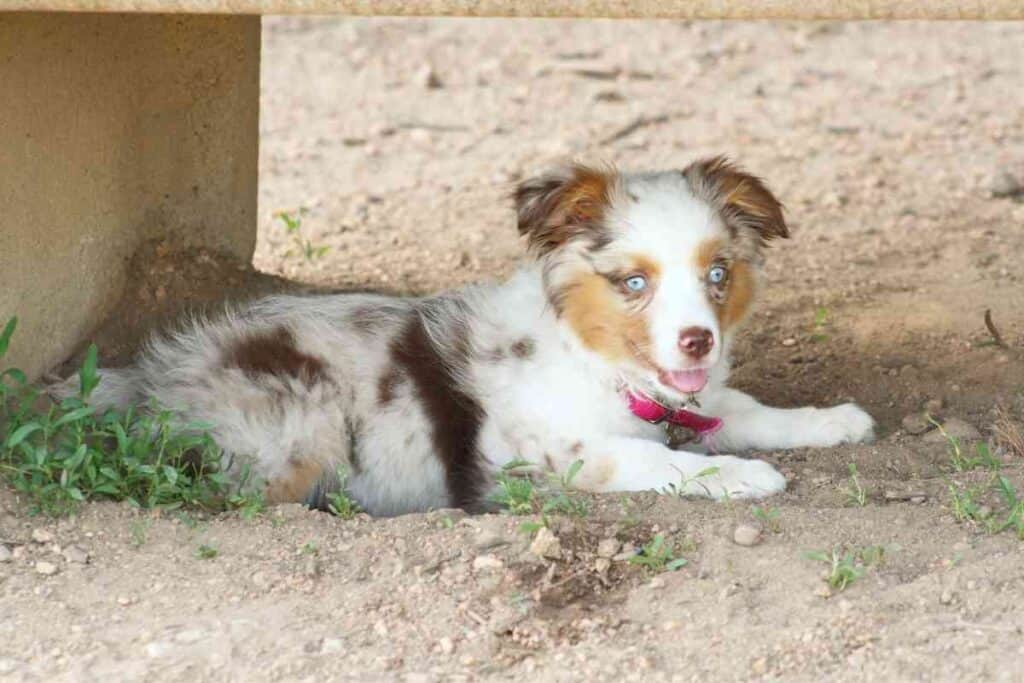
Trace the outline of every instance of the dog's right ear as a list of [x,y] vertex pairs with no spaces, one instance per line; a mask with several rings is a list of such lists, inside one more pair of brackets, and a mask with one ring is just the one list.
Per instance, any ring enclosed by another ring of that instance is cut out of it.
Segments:
[[540,255],[546,254],[576,239],[588,239],[595,245],[602,243],[606,235],[603,223],[617,179],[615,172],[574,164],[522,182],[516,189],[514,195],[519,233],[527,238],[530,249]]

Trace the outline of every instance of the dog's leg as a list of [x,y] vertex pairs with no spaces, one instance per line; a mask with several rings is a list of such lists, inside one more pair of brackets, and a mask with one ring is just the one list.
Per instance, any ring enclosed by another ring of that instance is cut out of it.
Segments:
[[732,498],[760,498],[785,490],[786,479],[767,462],[727,456],[706,456],[688,452],[674,451],[656,442],[633,438],[612,437],[597,439],[573,452],[573,456],[583,461],[583,465],[572,482],[573,487],[595,492],[640,491],[652,490],[665,491],[675,490],[688,495],[699,495],[717,499]]
[[763,405],[750,396],[734,389],[723,388],[705,402],[702,411],[723,419],[723,428],[711,438],[711,445],[717,450],[739,451],[749,449],[779,449],[805,447],[827,447],[847,442],[852,443],[872,440],[874,433],[874,420],[856,404],[849,403],[827,408],[806,407],[791,409],[774,408]]

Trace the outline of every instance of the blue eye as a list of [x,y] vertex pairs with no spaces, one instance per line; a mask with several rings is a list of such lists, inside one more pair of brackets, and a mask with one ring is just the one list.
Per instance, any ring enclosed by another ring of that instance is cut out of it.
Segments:
[[711,268],[708,273],[708,281],[713,284],[720,284],[724,282],[727,275],[726,267],[718,265]]
[[647,285],[647,281],[645,277],[637,275],[628,278],[624,281],[625,287],[631,292],[640,292],[646,289]]

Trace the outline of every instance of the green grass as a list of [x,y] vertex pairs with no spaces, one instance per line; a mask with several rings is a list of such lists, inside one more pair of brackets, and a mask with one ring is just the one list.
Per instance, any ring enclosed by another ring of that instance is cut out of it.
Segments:
[[826,341],[828,337],[826,330],[829,325],[829,313],[826,307],[818,307],[815,312],[811,336],[810,338],[812,342],[818,343]]
[[805,558],[826,564],[828,568],[825,575],[824,579],[832,590],[842,591],[846,589],[865,575],[867,568],[885,562],[885,547],[876,545],[848,551],[837,549],[829,551],[811,551],[804,554]]
[[776,534],[781,533],[782,528],[779,509],[774,507],[770,508],[766,508],[758,506],[754,506],[751,511],[753,517],[766,529]]
[[342,519],[351,519],[361,512],[361,508],[355,500],[351,498],[347,492],[348,476],[347,470],[339,468],[337,472],[338,482],[338,489],[327,494],[326,497],[329,512]]
[[294,247],[285,253],[286,257],[297,255],[302,256],[307,263],[320,259],[329,251],[329,247],[314,245],[309,239],[305,239],[301,234],[302,226],[302,216],[307,212],[305,208],[301,208],[295,212],[279,211],[274,216],[281,221],[284,227],[286,235],[290,236]]
[[[137,507],[172,509],[188,506],[218,511],[238,509],[245,516],[252,516],[263,508],[262,496],[248,492],[246,476],[240,485],[233,485],[219,469],[221,453],[202,425],[180,423],[171,412],[158,409],[97,410],[88,400],[102,379],[97,370],[97,348],[92,344],[78,373],[78,394],[55,403],[30,385],[21,370],[11,367],[0,373],[0,477],[29,501],[30,512],[56,516],[73,513],[81,503],[91,500],[127,501]],[[0,361],[6,354],[18,322],[12,317],[0,334]]]
[[980,468],[996,471],[1002,468],[1003,464],[997,457],[993,455],[988,444],[984,442],[975,443],[975,456],[970,456],[965,453],[960,439],[949,434],[939,422],[929,415],[925,418],[935,427],[946,440],[949,448],[950,458],[950,464],[956,472],[964,472]]
[[861,483],[859,477],[858,469],[854,463],[849,463],[848,468],[850,475],[850,480],[847,486],[847,502],[852,505],[859,507],[864,507],[867,502],[867,491]]
[[647,568],[658,572],[678,570],[688,563],[686,559],[677,555],[679,549],[661,534],[656,534],[648,543],[643,546],[638,554],[629,558],[629,563]]
[[198,546],[196,553],[197,558],[202,559],[212,559],[216,557],[219,551],[215,548],[206,544],[202,544]]
[[521,524],[522,530],[531,533],[542,527],[549,526],[549,515],[556,514],[578,517],[585,517],[589,511],[588,502],[572,491],[572,483],[584,465],[583,460],[575,460],[561,476],[551,473],[542,481],[535,480],[528,475],[529,464],[523,461],[514,461],[503,467],[496,480],[496,488],[490,499],[508,513],[519,516],[538,515],[538,520]]

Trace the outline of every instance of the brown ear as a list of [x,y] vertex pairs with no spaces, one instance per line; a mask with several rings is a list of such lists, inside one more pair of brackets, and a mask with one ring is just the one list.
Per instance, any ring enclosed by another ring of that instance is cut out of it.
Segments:
[[517,187],[514,194],[519,233],[527,237],[530,248],[543,255],[576,238],[590,238],[594,245],[600,244],[607,238],[602,222],[610,203],[617,176],[613,171],[604,171],[581,165],[571,165],[541,176],[526,180]]
[[783,215],[783,206],[759,178],[745,172],[724,157],[719,156],[696,161],[685,168],[683,174],[695,195],[703,199],[720,211],[730,230],[754,230],[762,243],[777,237],[787,238],[790,234]]

